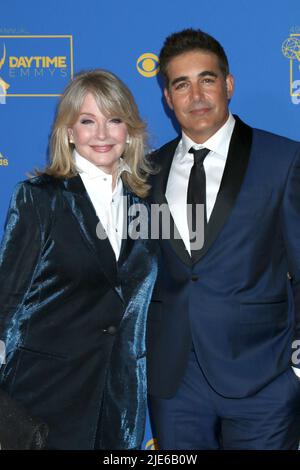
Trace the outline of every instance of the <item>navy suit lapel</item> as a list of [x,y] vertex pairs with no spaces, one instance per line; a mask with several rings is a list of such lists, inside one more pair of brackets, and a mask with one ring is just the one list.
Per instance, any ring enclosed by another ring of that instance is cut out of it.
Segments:
[[82,235],[95,255],[95,261],[98,263],[99,267],[113,286],[117,286],[117,267],[115,255],[107,237],[103,241],[97,237],[96,227],[100,222],[80,176],[75,176],[64,181],[64,186],[65,188],[64,195],[70,207],[73,214],[79,225]]
[[205,236],[204,246],[194,256],[194,263],[199,261],[207,252],[217,237],[229,216],[232,210],[244,178],[247,168],[250,155],[252,140],[252,129],[241,121],[236,115],[235,117],[236,121],[230,144],[224,172],[214,207],[210,217]]
[[[176,254],[185,264],[190,265],[200,260],[207,252],[217,237],[229,216],[239,192],[247,167],[250,154],[252,139],[252,129],[235,116],[236,121],[230,144],[225,167],[220,187],[212,213],[208,223],[203,248],[196,253],[193,262],[189,255],[181,238],[176,238],[171,236],[170,242]],[[161,168],[159,173],[153,177],[152,182],[153,187],[152,194],[152,202],[160,204],[164,203],[167,204],[165,193],[170,169],[174,154],[180,138],[177,138],[160,149],[157,155],[159,161],[155,158],[156,154],[154,152],[154,160]],[[171,229],[175,226],[172,216],[170,218],[172,226]],[[169,243],[166,239],[163,243]]]
[[176,138],[164,146],[158,151],[151,154],[150,158],[153,165],[159,172],[151,178],[152,194],[153,202],[160,204],[167,203],[166,196],[165,196],[168,178],[174,154],[180,140],[180,138]]
[[[187,264],[191,264],[191,259],[187,250],[186,249],[184,244],[178,233],[175,223],[169,208],[165,194],[170,170],[175,151],[181,138],[176,138],[161,148],[158,153],[154,153],[152,158],[155,167],[158,167],[159,173],[155,175],[151,178],[152,193],[151,202],[160,205],[164,204],[166,209],[168,212],[167,214],[170,221],[170,241],[173,248],[178,257]],[[168,243],[168,240],[163,240],[162,243]],[[176,231],[177,231],[178,236],[174,236]],[[160,239],[162,234],[160,232]]]

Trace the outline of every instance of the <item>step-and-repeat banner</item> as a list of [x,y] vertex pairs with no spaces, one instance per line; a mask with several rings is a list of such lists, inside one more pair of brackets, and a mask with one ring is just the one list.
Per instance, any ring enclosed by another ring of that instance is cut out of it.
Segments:
[[[100,67],[113,71],[127,84],[134,94],[142,116],[147,123],[151,148],[156,148],[176,135],[176,131],[165,112],[161,89],[159,83],[157,56],[165,37],[171,33],[189,27],[203,29],[217,38],[224,47],[228,55],[231,71],[235,77],[236,90],[231,103],[231,110],[251,125],[300,140],[300,0],[251,0],[186,0],[152,0],[146,3],[139,0],[116,0],[112,2],[96,0],[80,3],[69,0],[50,0],[42,2],[38,0],[11,0],[0,4],[0,230],[1,234],[9,199],[14,186],[36,167],[44,167],[48,152],[48,140],[58,98],[69,80],[79,71]],[[150,428],[147,421],[144,448],[151,449],[153,444]]]

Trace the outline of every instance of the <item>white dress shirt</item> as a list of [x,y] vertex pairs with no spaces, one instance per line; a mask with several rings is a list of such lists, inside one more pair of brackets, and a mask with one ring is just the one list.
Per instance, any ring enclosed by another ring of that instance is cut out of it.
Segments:
[[225,124],[212,136],[207,141],[202,144],[198,144],[194,142],[186,135],[182,131],[182,137],[176,149],[170,171],[166,191],[166,197],[176,226],[188,252],[190,253],[190,243],[187,216],[187,192],[190,173],[194,162],[194,156],[189,151],[191,147],[198,149],[205,147],[210,150],[204,161],[204,166],[206,177],[206,201],[207,219],[208,221],[214,206],[219,189],[226,162],[230,141],[235,123],[234,117],[230,114]]
[[98,167],[82,156],[74,149],[73,156],[74,160],[80,176],[86,189],[98,217],[106,233],[117,260],[119,258],[121,246],[124,220],[124,209],[123,186],[122,180],[120,176],[123,171],[131,172],[128,166],[121,158],[116,183],[114,190],[112,190],[112,175],[106,173]]

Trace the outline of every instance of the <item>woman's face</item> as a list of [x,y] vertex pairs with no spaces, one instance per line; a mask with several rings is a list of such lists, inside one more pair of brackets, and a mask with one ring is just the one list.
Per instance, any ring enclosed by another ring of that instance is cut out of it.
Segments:
[[95,165],[99,167],[107,173],[112,174],[117,167],[120,158],[124,152],[128,133],[126,124],[117,116],[113,116],[108,118],[103,115],[98,107],[94,97],[91,93],[87,93],[83,101],[78,118],[72,127],[68,129],[69,137],[73,142],[78,153]]

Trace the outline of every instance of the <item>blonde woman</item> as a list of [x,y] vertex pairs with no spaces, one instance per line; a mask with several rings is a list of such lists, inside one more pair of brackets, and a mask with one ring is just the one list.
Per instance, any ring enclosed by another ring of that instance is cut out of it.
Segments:
[[[18,409],[26,410],[30,418],[46,424],[48,429],[45,449],[139,449],[143,438],[146,403],[145,327],[148,307],[157,271],[155,248],[150,240],[125,236],[131,220],[126,211],[135,204],[141,204],[149,189],[146,180],[148,169],[144,160],[145,130],[132,95],[126,86],[112,73],[100,69],[79,74],[69,85],[60,100],[52,134],[50,164],[44,171],[17,186],[12,198],[0,253],[0,284],[5,287],[0,292],[0,338],[6,345],[6,362],[1,371],[1,389]],[[14,428],[17,435],[23,422],[13,422],[7,417],[10,428]],[[0,423],[0,441],[6,431]]]

